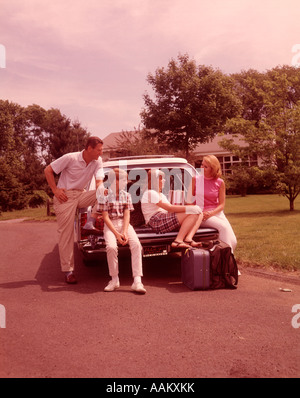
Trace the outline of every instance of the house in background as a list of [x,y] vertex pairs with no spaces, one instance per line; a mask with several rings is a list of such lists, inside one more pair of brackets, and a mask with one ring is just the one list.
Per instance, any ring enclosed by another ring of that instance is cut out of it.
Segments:
[[[102,157],[103,161],[105,161],[110,158],[126,156],[127,154],[120,144],[121,140],[121,136],[124,132],[113,132],[115,133],[111,133],[103,139],[102,138],[103,144],[103,153]],[[137,134],[137,132],[135,131],[129,131],[131,132],[126,131],[126,135],[129,136],[133,136]]]
[[[225,138],[231,139],[232,137],[234,144],[238,144],[240,146],[246,146],[245,142],[237,137],[233,137],[229,134],[225,136],[217,136],[212,140],[207,143],[202,144],[198,144],[193,153],[195,161],[195,167],[198,168],[201,166],[202,160],[205,155],[215,155],[218,159],[220,163],[222,170],[222,174],[225,175],[231,174],[231,170],[233,165],[237,165],[242,163],[242,159],[241,159],[230,152],[226,149],[222,148],[219,143]],[[243,159],[243,165],[254,166],[260,166],[260,160],[256,155],[247,159]]]
[[[239,157],[235,156],[227,150],[222,148],[219,144],[224,137],[225,136],[217,136],[206,144],[198,144],[194,151],[193,150],[194,165],[197,169],[201,166],[202,160],[205,155],[215,155],[220,162],[223,175],[231,174],[231,170],[232,166],[241,163],[242,161]],[[122,132],[116,132],[110,134],[103,139],[103,155],[102,157],[104,161],[113,157],[120,157],[126,155],[119,143]],[[243,159],[243,164],[250,166],[255,166],[260,165],[260,162],[256,155],[248,159]],[[238,138],[227,135],[226,138],[232,138],[237,145],[243,146],[243,141]],[[136,130],[126,134],[136,134]]]

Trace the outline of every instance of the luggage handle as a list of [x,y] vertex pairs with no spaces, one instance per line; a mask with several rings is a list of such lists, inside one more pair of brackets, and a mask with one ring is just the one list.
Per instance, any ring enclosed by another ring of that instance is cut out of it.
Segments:
[[216,241],[211,240],[210,241],[204,242],[202,242],[202,248],[205,249],[212,251],[216,248],[215,247],[221,242],[218,240],[214,240]]
[[[216,241],[211,240],[210,241],[204,242],[202,242],[200,247],[198,248],[201,249],[205,249],[211,251],[213,251],[215,248],[220,242],[219,240],[214,240]],[[188,255],[186,254],[189,253],[190,250],[196,250],[195,246],[190,248],[188,248],[184,251],[184,255]]]
[[186,254],[189,258],[190,252],[189,254],[190,249],[188,248],[187,248],[184,253],[185,256]]

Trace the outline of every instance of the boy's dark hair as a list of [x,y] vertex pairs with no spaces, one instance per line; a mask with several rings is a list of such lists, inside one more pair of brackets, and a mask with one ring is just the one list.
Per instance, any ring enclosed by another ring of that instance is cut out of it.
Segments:
[[89,145],[90,146],[94,149],[98,144],[102,144],[103,146],[103,142],[99,137],[95,136],[92,136],[88,138],[85,146],[85,149],[88,149]]

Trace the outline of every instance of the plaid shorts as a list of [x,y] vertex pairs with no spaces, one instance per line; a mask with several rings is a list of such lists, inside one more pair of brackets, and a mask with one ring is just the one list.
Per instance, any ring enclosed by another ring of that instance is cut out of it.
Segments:
[[176,213],[170,213],[158,212],[152,216],[149,221],[148,224],[157,234],[164,233],[170,232],[175,230],[179,230],[180,226],[180,224],[177,218]]

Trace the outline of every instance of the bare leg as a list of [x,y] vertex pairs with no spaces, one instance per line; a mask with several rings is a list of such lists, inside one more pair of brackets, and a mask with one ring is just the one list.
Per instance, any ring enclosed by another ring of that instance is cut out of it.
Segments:
[[180,213],[176,213],[178,220],[181,225],[180,229],[176,238],[176,241],[180,242],[185,241],[192,241],[194,235],[198,229],[201,223],[203,217],[202,214],[192,214]]

